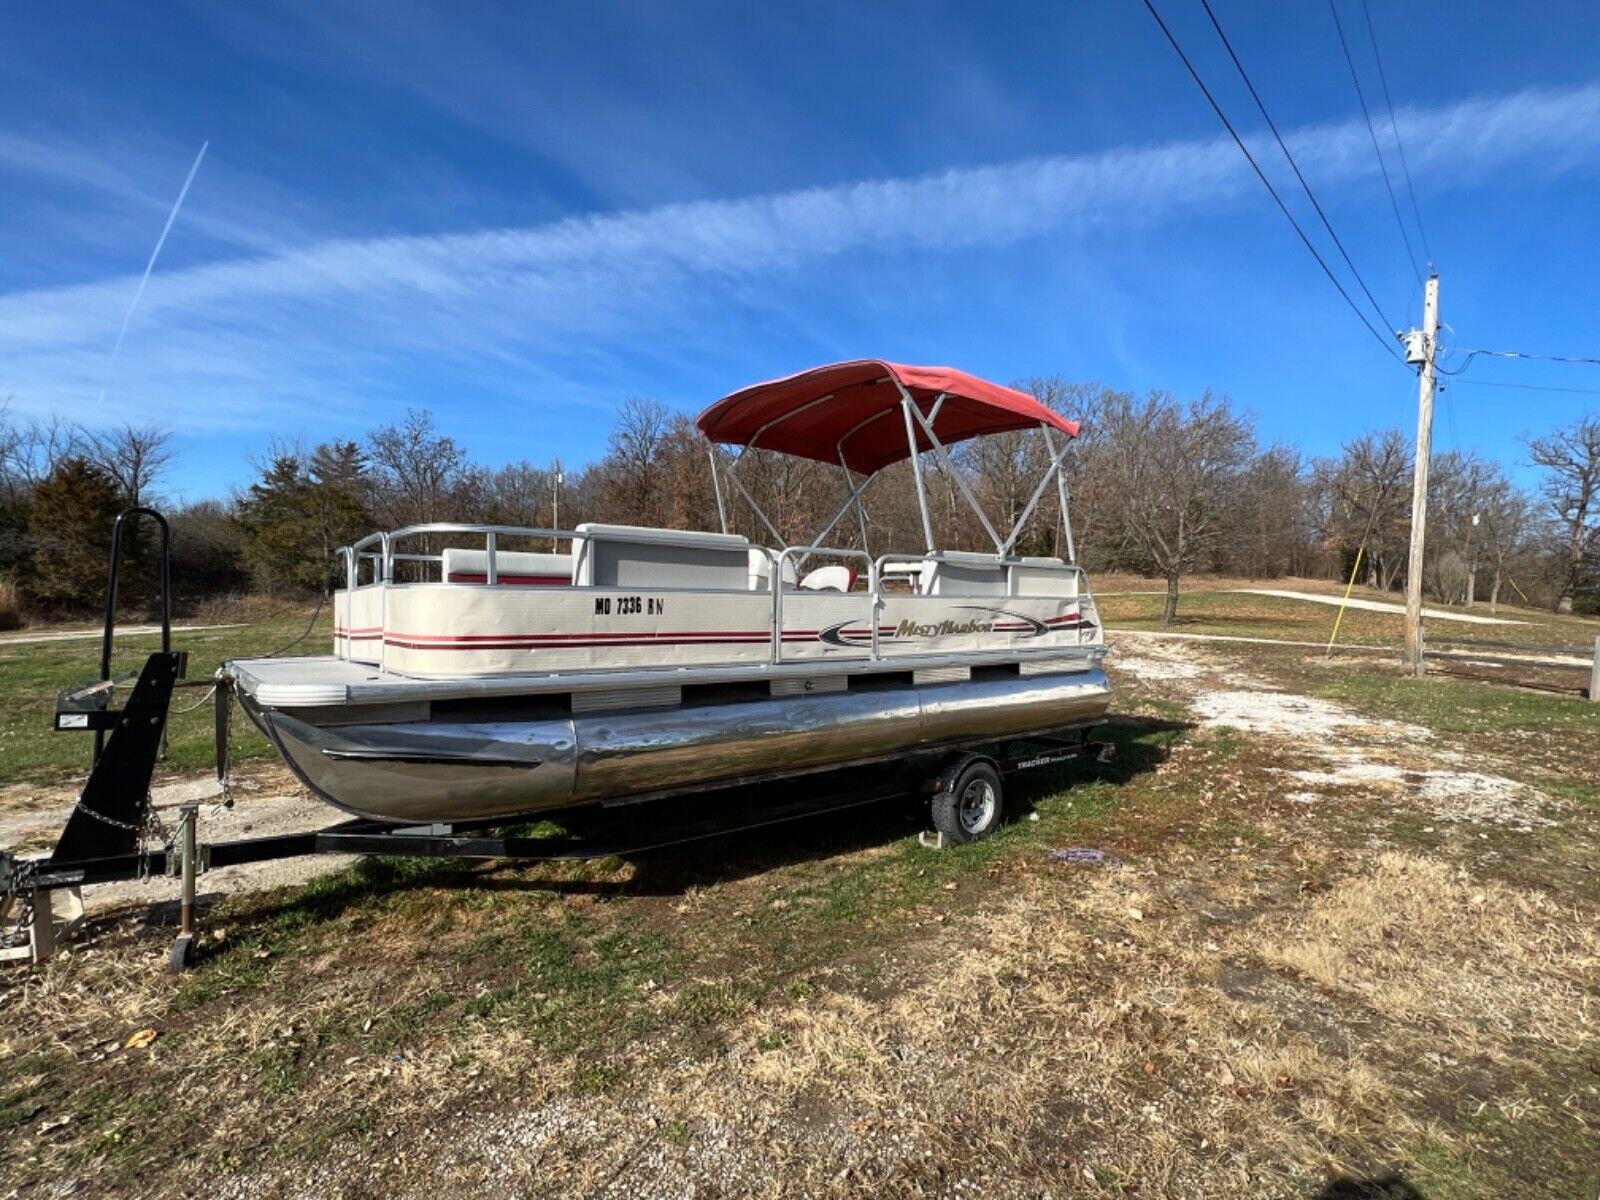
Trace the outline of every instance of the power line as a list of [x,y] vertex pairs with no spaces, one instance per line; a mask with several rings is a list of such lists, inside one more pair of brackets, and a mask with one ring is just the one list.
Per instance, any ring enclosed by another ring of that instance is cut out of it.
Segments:
[[1394,330],[1395,324],[1382,310],[1334,229],[1299,167],[1220,24],[1208,0],[1200,0],[1205,11],[1256,105],[1338,251],[1385,327]]
[[1459,455],[1460,449],[1453,409],[1452,398],[1448,389],[1442,386],[1438,389],[1443,399],[1443,406],[1446,414],[1453,452]]
[[1371,15],[1368,0],[1362,0],[1363,10],[1386,104],[1410,199],[1419,232],[1430,267],[1436,262],[1427,238],[1397,123]]
[[1337,10],[1335,0],[1329,0],[1329,6],[1369,133],[1398,227],[1418,283],[1422,283],[1422,275],[1402,219],[1382,153],[1378,143],[1366,101]]
[[1475,357],[1485,356],[1586,365],[1600,365],[1600,358],[1550,355],[1513,351],[1481,349],[1467,350],[1468,361]]
[[1390,356],[1397,361],[1403,362],[1396,347],[1374,327],[1333,273],[1285,204],[1252,155],[1170,30],[1154,6],[1153,0],[1143,0],[1146,7],[1214,111],[1253,170],[1324,273],[1357,317]]
[[1456,379],[1450,384],[1451,388],[1458,386],[1501,388],[1515,390],[1590,395],[1600,395],[1600,389],[1577,388],[1546,385],[1535,385],[1496,381],[1489,381],[1465,379]]
[[1478,349],[1468,349],[1460,366],[1452,370],[1447,370],[1442,367],[1437,367],[1441,372],[1453,377],[1462,375],[1477,357],[1481,356],[1582,365],[1600,365],[1600,358],[1546,355],[1513,351]]

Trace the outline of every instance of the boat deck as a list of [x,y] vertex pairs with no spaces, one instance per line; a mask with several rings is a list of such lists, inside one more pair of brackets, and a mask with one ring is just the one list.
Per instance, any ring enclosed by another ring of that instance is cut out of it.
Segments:
[[854,659],[823,662],[763,663],[709,666],[498,674],[452,677],[414,677],[333,656],[244,659],[227,662],[225,669],[245,695],[263,708],[294,708],[525,695],[555,695],[667,686],[815,679],[890,673],[923,673],[1017,663],[1021,674],[1056,674],[1090,669],[1102,662],[1108,650],[1102,643],[1034,650],[1000,649],[994,651],[900,656],[892,659]]

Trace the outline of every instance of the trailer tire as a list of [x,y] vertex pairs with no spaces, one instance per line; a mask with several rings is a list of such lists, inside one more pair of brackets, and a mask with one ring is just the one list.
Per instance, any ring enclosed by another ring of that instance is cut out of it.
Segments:
[[195,939],[193,933],[183,933],[176,938],[169,950],[167,966],[168,972],[175,974],[181,973],[194,965],[196,957]]
[[931,803],[933,826],[952,843],[961,844],[981,839],[994,831],[1002,820],[1004,804],[1002,782],[998,771],[989,760],[974,757],[944,775]]

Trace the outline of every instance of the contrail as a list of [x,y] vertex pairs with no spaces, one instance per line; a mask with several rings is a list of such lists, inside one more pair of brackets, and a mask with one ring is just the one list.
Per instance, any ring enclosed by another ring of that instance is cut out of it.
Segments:
[[111,356],[112,364],[116,361],[124,338],[168,234],[185,199],[209,145],[208,139],[202,145],[177,197],[148,261],[135,293],[123,319]]

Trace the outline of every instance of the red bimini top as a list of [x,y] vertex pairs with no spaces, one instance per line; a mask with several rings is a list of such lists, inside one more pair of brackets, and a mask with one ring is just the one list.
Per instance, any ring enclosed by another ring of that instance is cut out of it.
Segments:
[[[925,417],[939,405],[931,423],[937,439],[946,446],[976,436],[1048,426],[1070,437],[1077,436],[1078,423],[1063,417],[1022,392],[995,384],[951,368],[906,366],[877,360],[860,360],[824,366],[736,391],[702,411],[695,425],[712,442],[753,447],[830,463],[842,461],[857,473],[868,474],[910,456],[905,421],[901,412],[902,388]],[[923,429],[913,421],[919,452],[933,448]]]

